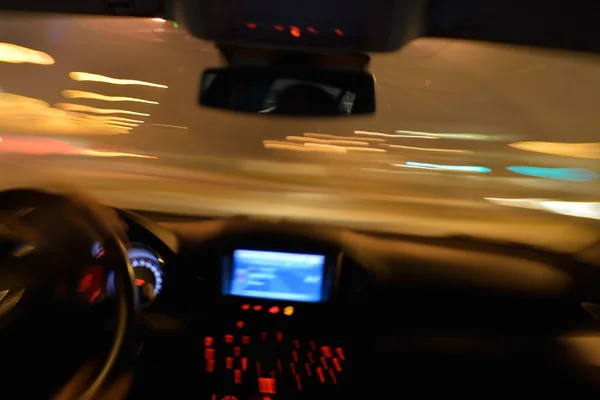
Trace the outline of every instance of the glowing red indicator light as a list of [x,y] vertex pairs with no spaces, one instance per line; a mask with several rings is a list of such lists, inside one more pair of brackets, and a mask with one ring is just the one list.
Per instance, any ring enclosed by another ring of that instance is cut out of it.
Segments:
[[144,279],[136,278],[135,281],[135,285],[138,286],[142,286],[146,283]]
[[281,25],[274,25],[274,29],[280,32],[284,31],[284,27]]
[[97,298],[101,293],[101,289],[97,289],[92,295],[90,298],[90,303],[95,301]]
[[257,27],[257,25],[253,23],[247,23],[246,26],[248,29],[256,29]]
[[334,32],[339,36],[343,36],[343,32],[339,29],[335,28],[337,29],[334,29]]
[[250,305],[248,304],[243,304],[241,307],[241,309],[245,311],[250,309]]
[[295,26],[290,26],[290,34],[294,37],[298,38],[301,36],[301,32],[300,28],[299,28]]
[[78,290],[80,292],[84,292],[88,290],[91,286],[93,282],[94,276],[92,273],[88,273],[80,280]]
[[317,32],[313,27],[307,27],[307,31],[314,34]]
[[262,310],[262,306],[260,305],[255,305],[254,307],[253,305],[253,310],[255,311],[259,311]]
[[273,306],[267,311],[272,314],[276,314],[279,313],[280,310],[278,306]]

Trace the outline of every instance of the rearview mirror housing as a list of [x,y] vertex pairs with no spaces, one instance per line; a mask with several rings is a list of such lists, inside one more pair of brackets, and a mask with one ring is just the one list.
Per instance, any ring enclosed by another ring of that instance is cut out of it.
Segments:
[[233,66],[235,67],[209,69],[204,72],[200,92],[200,104],[204,106],[247,113],[270,115],[295,116],[343,116],[374,113],[375,109],[375,81],[371,74],[363,70],[355,70],[312,68],[293,68],[281,66]]

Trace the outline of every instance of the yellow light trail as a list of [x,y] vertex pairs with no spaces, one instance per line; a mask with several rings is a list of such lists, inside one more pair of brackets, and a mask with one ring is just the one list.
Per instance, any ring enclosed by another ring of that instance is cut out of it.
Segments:
[[295,136],[286,136],[286,140],[297,142],[309,142],[325,144],[349,145],[364,146],[368,146],[369,144],[368,142],[358,141],[345,140],[327,139],[320,139],[307,137]]
[[398,148],[412,150],[426,151],[435,152],[461,153],[473,153],[473,151],[468,150],[456,149],[452,149],[430,148],[425,148],[409,146],[397,145],[385,144],[385,146],[387,146],[391,148]]
[[65,97],[70,98],[78,98],[99,100],[103,101],[116,102],[136,102],[148,104],[159,104],[158,102],[141,99],[137,98],[120,96],[109,96],[91,92],[75,90],[65,90],[61,92]]
[[600,159],[600,142],[582,143],[549,142],[534,141],[527,142],[517,142],[509,144],[509,146],[520,150],[552,155],[590,159]]
[[131,111],[130,110],[114,109],[106,109],[76,104],[68,103],[58,103],[54,107],[68,111],[82,112],[86,112],[100,114],[123,114],[141,116],[150,116],[150,114]]
[[76,81],[89,81],[105,83],[117,85],[133,85],[146,86],[160,88],[168,88],[168,86],[160,84],[138,80],[128,79],[122,79],[114,78],[97,74],[82,72],[70,72],[69,75],[70,78]]
[[[336,140],[340,139],[344,139],[355,140],[358,138],[355,136],[339,136],[330,134],[314,133],[304,133],[304,136],[313,138],[332,139]],[[360,139],[361,141],[376,142],[385,142],[385,139],[373,138],[365,138],[361,137],[357,139]]]
[[20,46],[14,44],[1,42],[0,45],[0,61],[3,62],[20,64],[23,63],[28,63],[42,65],[51,65],[55,64],[54,58],[48,54],[43,52]]

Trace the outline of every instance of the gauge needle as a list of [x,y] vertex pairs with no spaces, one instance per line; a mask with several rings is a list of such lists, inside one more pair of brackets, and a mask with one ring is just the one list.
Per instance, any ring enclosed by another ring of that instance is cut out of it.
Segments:
[[144,279],[136,278],[135,281],[136,286],[142,286],[147,282]]

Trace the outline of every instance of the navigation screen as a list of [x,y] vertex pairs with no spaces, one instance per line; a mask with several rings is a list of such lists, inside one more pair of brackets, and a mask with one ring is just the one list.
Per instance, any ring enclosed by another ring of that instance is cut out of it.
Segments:
[[323,295],[323,279],[325,260],[325,255],[320,255],[249,250],[234,250],[230,286],[227,294],[239,296],[268,299],[286,300],[304,302],[321,302]]

